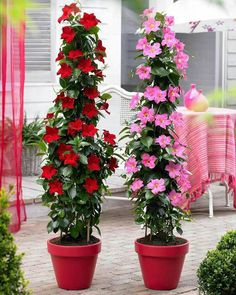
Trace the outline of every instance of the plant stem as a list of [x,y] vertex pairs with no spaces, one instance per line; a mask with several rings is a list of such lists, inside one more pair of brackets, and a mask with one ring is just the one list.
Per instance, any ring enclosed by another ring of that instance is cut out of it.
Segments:
[[90,237],[90,219],[88,220],[87,229],[87,243],[89,243]]
[[147,235],[147,224],[145,224],[145,238]]
[[150,230],[150,241],[152,241],[152,230]]

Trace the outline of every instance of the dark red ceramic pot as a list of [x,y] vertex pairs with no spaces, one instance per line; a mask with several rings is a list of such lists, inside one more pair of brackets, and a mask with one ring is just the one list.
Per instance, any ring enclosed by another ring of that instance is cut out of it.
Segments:
[[56,278],[59,288],[70,290],[78,290],[90,288],[92,281],[96,265],[98,253],[101,251],[101,241],[94,244],[79,246],[68,246],[58,245],[51,242],[53,240],[48,240],[47,244],[48,248],[48,252],[51,254],[51,258]]
[[145,286],[150,289],[159,290],[169,290],[176,289],[178,285],[182,270],[185,258],[185,256],[188,252],[189,248],[189,244],[187,240],[182,244],[171,246],[160,246],[150,245],[139,243],[137,239],[135,242],[135,249],[138,254],[142,273]]

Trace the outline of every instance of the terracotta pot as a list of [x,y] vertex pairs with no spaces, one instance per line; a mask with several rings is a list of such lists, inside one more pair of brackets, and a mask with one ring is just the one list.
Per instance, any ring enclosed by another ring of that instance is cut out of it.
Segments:
[[182,244],[174,246],[156,246],[144,244],[139,243],[137,239],[135,242],[135,249],[138,254],[144,282],[145,286],[150,289],[159,290],[169,290],[176,289],[178,285],[185,257],[189,249],[189,244],[187,240]]
[[92,281],[96,265],[98,253],[101,251],[101,241],[94,244],[87,245],[81,246],[65,246],[53,244],[49,239],[47,243],[48,248],[48,252],[51,254],[51,258],[58,286],[60,288],[68,290],[78,290],[90,288]]

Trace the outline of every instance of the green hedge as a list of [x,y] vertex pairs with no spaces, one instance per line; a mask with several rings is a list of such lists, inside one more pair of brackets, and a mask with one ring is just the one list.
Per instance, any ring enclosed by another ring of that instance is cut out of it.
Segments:
[[211,250],[207,252],[206,258],[202,261],[197,272],[199,288],[201,294],[210,295],[236,295],[236,231],[230,231],[224,235],[218,244],[215,250]]
[[0,295],[28,295],[32,293],[27,290],[27,282],[24,278],[22,270],[21,271],[22,257],[24,255],[17,255],[17,250],[12,234],[8,230],[10,222],[10,215],[7,210],[8,206],[8,201],[9,197],[6,191],[2,189],[0,192]]

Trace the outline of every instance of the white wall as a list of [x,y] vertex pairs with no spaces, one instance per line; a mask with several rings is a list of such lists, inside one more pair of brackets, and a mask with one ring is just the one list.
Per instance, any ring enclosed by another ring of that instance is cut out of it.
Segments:
[[[106,62],[108,66],[105,73],[107,77],[106,78],[104,84],[108,85],[113,84],[120,86],[121,82],[121,0],[81,0],[82,4],[84,7],[84,11],[90,13],[95,13],[97,17],[102,21],[101,28],[101,38],[103,41],[105,47],[107,47],[107,57]],[[51,65],[52,70],[50,83],[25,83],[25,111],[29,119],[32,119],[36,116],[44,117],[49,107],[52,106],[52,102],[55,98],[55,94],[54,91],[58,89],[58,86],[56,73],[57,69],[54,61],[58,51],[61,42],[60,38],[61,30],[61,25],[58,24],[57,19],[61,14],[61,10],[64,5],[72,2],[65,0],[51,0],[51,20],[52,37],[51,39],[52,61]]]

